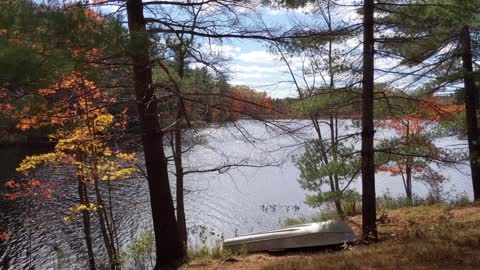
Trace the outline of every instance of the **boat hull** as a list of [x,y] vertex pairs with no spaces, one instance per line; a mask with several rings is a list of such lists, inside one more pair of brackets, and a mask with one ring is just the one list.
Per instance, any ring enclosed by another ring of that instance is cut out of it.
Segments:
[[291,249],[323,246],[336,245],[354,241],[356,239],[355,235],[349,226],[342,221],[333,220],[325,222],[305,224],[297,226],[288,227],[284,229],[266,232],[251,234],[225,240],[223,246],[235,252],[249,252],[270,251]]

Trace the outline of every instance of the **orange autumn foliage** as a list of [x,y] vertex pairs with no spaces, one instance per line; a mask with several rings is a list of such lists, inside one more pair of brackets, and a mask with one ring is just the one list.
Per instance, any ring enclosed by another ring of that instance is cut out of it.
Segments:
[[10,238],[10,236],[8,232],[4,232],[0,233],[0,240],[3,241],[8,241]]
[[23,198],[28,198],[37,197],[45,199],[50,199],[54,188],[51,184],[42,181],[38,179],[32,179],[25,182],[17,182],[14,180],[7,181],[4,186],[7,188],[7,192],[3,193],[4,197],[12,201]]
[[392,128],[401,136],[407,136],[420,134],[430,128],[432,124],[435,124],[443,120],[453,119],[457,113],[465,108],[461,105],[440,105],[436,98],[431,98],[419,102],[419,108],[415,111],[409,114],[396,118],[384,121],[380,126]]
[[[109,145],[114,130],[119,131],[124,130],[127,120],[126,109],[114,115],[110,113],[109,109],[117,104],[114,94],[108,91],[102,91],[90,77],[107,74],[111,69],[94,70],[98,66],[92,63],[103,57],[102,51],[96,48],[77,48],[73,46],[67,48],[74,59],[81,58],[77,68],[62,76],[59,81],[49,86],[36,91],[34,102],[15,111],[18,120],[17,129],[26,130],[44,127],[53,127],[55,131],[48,137],[57,144],[51,153],[29,156],[25,158],[16,170],[28,177],[29,172],[39,167],[48,166],[52,167],[63,166],[69,166],[76,169],[76,179],[80,178],[85,183],[90,183],[95,181],[124,179],[134,172],[135,155],[121,152],[120,150]],[[24,182],[7,181],[6,188],[10,190],[4,195],[11,200],[39,195],[43,198],[49,198],[54,190],[42,181],[37,179],[32,179]],[[86,21],[85,28],[81,27],[74,30],[87,33],[92,30],[87,28],[102,20],[100,16],[93,11],[85,10]],[[80,62],[85,60],[89,67],[82,66]]]
[[258,92],[253,89],[243,86],[239,86],[232,88],[229,94],[230,96],[230,106],[229,110],[233,118],[236,119],[247,116],[262,116],[269,115],[272,111],[272,101],[270,97],[264,92]]
[[445,178],[437,173],[434,173],[433,169],[428,165],[428,159],[432,158],[434,159],[439,158],[445,155],[442,149],[438,148],[429,137],[428,134],[440,121],[444,120],[453,119],[459,112],[463,110],[463,106],[459,105],[440,105],[435,97],[420,101],[417,109],[409,114],[383,121],[379,126],[393,129],[400,139],[394,141],[393,145],[389,140],[382,140],[380,147],[386,146],[394,149],[394,158],[385,164],[377,166],[376,171],[387,172],[392,176],[400,175],[403,177],[408,174],[412,176],[419,175],[428,175],[429,178],[436,178],[439,182],[443,182]]
[[[18,119],[17,128],[23,131],[33,128],[38,128],[51,125],[63,125],[76,115],[79,109],[73,108],[70,104],[84,106],[88,105],[85,97],[79,103],[76,99],[82,99],[82,95],[89,95],[100,90],[78,70],[90,70],[91,67],[96,68],[103,57],[102,51],[96,47],[96,38],[90,36],[97,36],[101,34],[107,22],[100,14],[91,9],[84,7],[77,1],[62,1],[48,0],[48,7],[38,6],[39,12],[51,10],[57,11],[69,17],[71,35],[56,35],[53,42],[62,44],[60,55],[64,52],[71,56],[74,62],[75,70],[61,76],[65,69],[60,72],[56,72],[60,78],[58,82],[47,88],[38,89],[36,93],[39,98],[29,93],[21,100],[15,99],[15,95],[0,86],[0,112],[15,121]],[[9,32],[5,29],[0,29],[1,35],[7,35],[9,42],[21,44],[25,47],[31,47],[36,52],[41,52],[42,56],[46,58],[57,53],[56,49],[52,49],[51,43],[36,39],[27,33],[19,31]],[[69,91],[74,88],[77,93],[73,94]],[[47,32],[39,28],[39,32]],[[14,99],[15,107],[11,103]]]
[[18,129],[25,130],[47,126],[58,125],[63,126],[76,117],[86,117],[86,112],[96,115],[104,113],[107,109],[98,109],[98,104],[94,105],[95,101],[105,105],[116,101],[112,98],[101,97],[100,89],[91,81],[87,80],[81,72],[74,71],[65,76],[61,82],[57,83],[46,89],[40,89],[36,92],[41,96],[44,96],[46,99],[51,98],[54,102],[46,102],[38,105],[34,108],[27,106],[17,112],[19,121],[17,124]]

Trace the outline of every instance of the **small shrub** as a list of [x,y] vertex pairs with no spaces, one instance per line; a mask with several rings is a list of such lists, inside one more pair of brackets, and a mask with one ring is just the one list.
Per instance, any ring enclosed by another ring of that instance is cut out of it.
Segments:
[[222,248],[218,245],[214,245],[216,246],[212,247],[211,251],[211,255],[212,259],[218,259],[222,258]]
[[464,194],[458,194],[454,199],[450,201],[450,205],[452,206],[459,207],[463,207],[468,205],[471,203],[470,200],[470,199],[466,193],[462,193]]
[[210,250],[208,246],[204,245],[197,250],[196,255],[195,257],[202,258],[202,259],[206,259],[210,257]]
[[[205,245],[199,247],[195,249],[191,249],[188,251],[188,255],[190,259],[210,260],[211,259],[222,259],[231,257],[236,254],[227,248],[223,248],[221,244],[217,242],[214,246],[210,248],[209,246]],[[239,250],[239,254],[243,253]]]
[[121,264],[130,263],[136,269],[149,269],[154,267],[155,261],[155,239],[153,231],[148,231],[144,233],[130,245],[129,249],[121,254],[118,259],[120,265]]
[[342,199],[342,208],[345,216],[352,216],[361,213],[361,207],[362,199],[361,194],[355,191],[349,190],[348,190],[344,192]]
[[246,256],[248,253],[249,252],[247,247],[246,245],[242,245],[242,246],[238,252],[238,255],[242,256]]
[[412,199],[413,200],[408,199],[407,197],[403,196],[394,197],[387,191],[386,193],[376,199],[377,203],[377,208],[382,209],[392,209],[390,210],[397,209],[406,207],[410,207],[416,205],[420,205],[425,204],[425,200],[419,197],[414,195]]

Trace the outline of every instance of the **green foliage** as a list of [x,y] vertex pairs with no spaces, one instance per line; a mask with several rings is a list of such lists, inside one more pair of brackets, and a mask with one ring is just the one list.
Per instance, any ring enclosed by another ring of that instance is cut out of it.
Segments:
[[454,119],[446,119],[440,122],[440,124],[438,127],[438,132],[443,135],[447,136],[456,135],[460,137],[461,139],[465,139],[467,136],[467,130],[466,115],[465,111],[462,111],[458,113]]
[[[105,80],[106,70],[109,70],[109,83],[113,84],[120,78],[124,78],[128,67],[103,69],[100,73],[97,68],[100,63],[107,64],[110,55],[117,55],[125,50],[125,31],[117,18],[106,18],[78,4],[66,8],[53,5],[38,3],[38,1],[22,0],[18,1],[4,1],[0,3],[0,103],[9,104],[24,114],[21,110],[27,107],[30,113],[35,113],[44,109],[42,105],[50,106],[56,100],[38,94],[38,90],[50,87],[63,79],[74,70],[83,72],[88,79],[94,81],[100,79]],[[18,119],[18,115],[2,111],[0,107],[0,124],[2,140],[9,142],[12,135],[37,140],[45,140],[47,134],[54,130],[44,129],[18,134],[14,127]],[[119,96],[123,94],[117,90]],[[116,60],[121,59],[117,56]]]
[[464,194],[458,194],[454,199],[450,201],[450,205],[451,205],[455,207],[462,207],[470,205],[471,203],[470,199],[466,193],[462,193]]
[[211,259],[223,259],[231,257],[235,255],[240,255],[248,253],[246,252],[240,251],[236,253],[231,250],[227,248],[223,248],[221,244],[217,242],[214,246],[210,247],[207,245],[203,245],[194,249],[189,249],[188,251],[188,255],[190,259],[210,260]]
[[119,259],[121,265],[131,264],[134,269],[144,270],[149,269],[153,269],[153,265],[155,264],[155,239],[153,231],[148,231],[144,233],[138,238],[134,240],[127,250],[122,253]]
[[418,135],[411,135],[408,139],[404,137],[399,138],[395,138],[388,140],[384,140],[378,145],[378,149],[386,150],[386,152],[379,152],[376,156],[376,164],[396,163],[400,162],[401,164],[407,158],[409,158],[409,163],[412,167],[421,168],[428,166],[429,158],[433,158],[438,157],[432,155],[432,150],[439,151],[439,149],[432,149],[433,139],[426,134],[420,134]]
[[422,94],[421,88],[412,93],[406,93],[399,89],[394,88],[381,84],[375,85],[375,90],[378,96],[378,97],[374,102],[374,111],[376,119],[382,119],[395,117],[397,118],[401,118],[410,114],[414,112],[418,111],[419,105],[417,98],[422,99],[426,96]]
[[[298,180],[302,188],[316,193],[307,196],[305,203],[314,207],[319,207],[326,202],[331,202],[345,199],[353,193],[349,191],[339,190],[340,186],[343,188],[351,182],[352,178],[355,178],[359,170],[360,162],[358,158],[351,154],[354,150],[353,146],[347,144],[343,142],[338,142],[334,148],[330,142],[319,142],[319,140],[312,140],[305,143],[305,152],[299,157],[294,158],[295,163],[300,172],[300,176]],[[330,186],[330,191],[324,191],[321,189],[326,186]],[[338,181],[338,187],[333,181]],[[326,157],[329,162],[324,162]],[[325,149],[331,149],[329,152]]]
[[[478,13],[480,6],[480,0],[421,0],[412,5],[407,4],[401,5],[382,5],[377,23],[388,25],[390,30],[396,33],[395,37],[385,34],[385,40],[380,44],[393,55],[402,57],[404,65],[412,66],[423,63],[428,60],[433,62],[428,63],[430,73],[436,75],[433,85],[443,82],[451,83],[462,79],[462,69],[459,62],[460,58],[457,50],[460,30],[465,27],[469,27],[473,33],[477,31],[479,22]],[[473,48],[478,47],[478,42],[474,39]]]
[[465,91],[462,87],[462,89],[458,89],[453,95],[453,103],[456,104],[463,104],[465,100]]
[[[330,142],[321,143],[317,140],[310,140],[305,143],[305,153],[298,158],[293,158],[300,171],[300,178],[299,180],[303,188],[312,191],[317,191],[325,184],[329,184],[329,180],[328,177],[335,175],[340,178],[347,180],[358,171],[359,163],[359,159],[351,157],[350,153],[354,152],[354,148],[353,146],[341,143],[336,146],[337,155],[341,157],[340,159],[331,161],[327,164],[324,164],[324,156],[329,153],[325,153],[325,149],[333,148]],[[329,198],[334,197],[335,194],[331,194],[323,197]]]
[[306,97],[297,101],[291,105],[292,109],[299,112],[304,116],[327,116],[336,114],[337,115],[350,115],[358,110],[357,109],[359,102],[360,95],[357,91],[330,89],[318,89],[313,96]]
[[417,197],[412,198],[415,199],[412,201],[408,199],[408,198],[404,196],[394,197],[387,191],[386,193],[379,197],[378,196],[376,201],[378,210],[379,209],[386,210],[390,210],[397,209],[405,207],[410,207],[414,205],[419,205],[423,203],[423,200]]
[[29,1],[14,1],[0,4],[0,29],[5,33],[0,36],[0,84],[8,84],[12,89],[16,86],[30,86],[33,82],[37,86],[46,86],[58,76],[62,74],[61,70],[68,66],[71,61],[71,57],[63,50],[58,48],[52,47],[52,45],[60,42],[57,29],[62,25],[63,20],[57,12],[46,7],[40,11],[38,6]]
[[206,245],[204,245],[199,248],[198,248],[193,257],[199,258],[202,259],[208,258],[210,255],[210,248]]
[[[433,201],[415,196],[414,195],[413,201],[403,196],[393,197],[388,190],[386,193],[376,198],[376,202],[378,210],[391,210],[427,204],[425,203]],[[318,222],[322,222],[330,220],[339,219],[337,211],[332,207],[327,205],[328,206],[317,215],[305,217],[288,218],[281,222],[283,226],[293,226],[307,223]],[[345,216],[351,216],[360,215],[362,210],[361,203],[361,194],[354,192],[347,193],[344,195],[343,202],[343,207]],[[458,205],[464,204],[468,206],[469,200],[468,196],[464,195],[450,202],[453,204]],[[355,211],[351,206],[355,203]]]
[[76,70],[82,69],[90,70],[88,59],[82,54],[75,55],[74,50],[81,48],[82,52],[88,52],[93,49],[112,54],[121,51],[122,37],[124,31],[119,23],[113,20],[110,21],[80,6],[73,6],[67,9],[58,8],[40,4],[26,0],[19,1],[8,1],[0,4],[1,8],[0,15],[0,29],[5,33],[0,35],[0,83],[7,82],[11,85],[18,85],[31,87],[35,90],[41,87],[46,87],[55,82],[75,66]]
[[347,190],[343,192],[341,201],[342,203],[342,208],[346,216],[350,216],[358,214],[361,212],[361,207],[362,199],[361,194],[353,190]]
[[[153,69],[153,76],[154,82],[166,89],[173,89],[181,91],[187,95],[191,95],[190,97],[193,102],[187,100],[188,107],[186,108],[190,122],[198,120],[208,122],[216,120],[225,121],[227,116],[224,112],[214,115],[212,106],[222,107],[224,111],[228,111],[233,100],[227,98],[233,88],[229,84],[226,77],[221,75],[214,75],[208,71],[206,67],[198,68],[191,68],[187,66],[184,67],[184,74],[182,78],[179,77],[177,71],[175,71],[176,65],[173,61],[165,61],[164,68],[157,68]],[[168,106],[163,106],[162,110],[169,111],[174,111],[177,104],[177,100],[173,99],[164,103]],[[163,69],[167,68],[168,72]]]

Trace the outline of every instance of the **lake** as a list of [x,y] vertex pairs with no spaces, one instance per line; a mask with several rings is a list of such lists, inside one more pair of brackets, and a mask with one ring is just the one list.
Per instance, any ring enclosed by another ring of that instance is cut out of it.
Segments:
[[[213,125],[195,132],[189,132],[188,137],[199,139],[202,143],[194,147],[185,158],[186,171],[205,170],[237,164],[230,169],[223,168],[216,172],[187,174],[185,181],[187,221],[192,245],[211,244],[221,239],[256,231],[277,228],[288,218],[314,215],[320,211],[303,204],[306,194],[297,181],[299,172],[292,161],[292,156],[302,154],[302,140],[315,136],[308,120],[276,121],[268,125],[254,121],[242,120],[234,124],[222,125]],[[69,208],[77,202],[76,183],[70,170],[46,168],[35,173],[38,178],[57,184],[57,188],[51,200],[30,199],[14,201],[0,200],[0,231],[7,231],[12,235],[7,244],[0,245],[0,267],[15,265],[32,269],[85,269],[86,263],[82,229],[80,219],[66,224],[63,220]],[[124,249],[143,232],[151,229],[151,223],[147,185],[143,178],[139,177],[134,179],[112,183],[114,188],[115,215],[119,226],[120,244]],[[445,186],[450,198],[463,194],[473,198],[468,166],[459,166],[439,169],[449,180]],[[26,155],[47,149],[29,150],[18,146],[1,149],[0,160],[0,183],[12,178],[20,178],[14,171],[19,161]],[[389,193],[393,196],[403,195],[404,187],[400,177],[392,177],[385,173],[377,173],[376,184],[378,194]],[[466,148],[466,143],[454,137],[437,139],[436,144],[447,148]],[[428,191],[422,183],[414,183],[414,194],[425,197]],[[344,126],[342,130],[345,134],[358,132],[348,119],[344,121],[349,127]],[[390,130],[377,130],[377,139],[393,136]],[[353,189],[361,191],[361,184],[359,180],[353,183]],[[95,231],[97,246],[101,245],[99,234]],[[352,140],[356,147],[360,146],[358,142]]]

